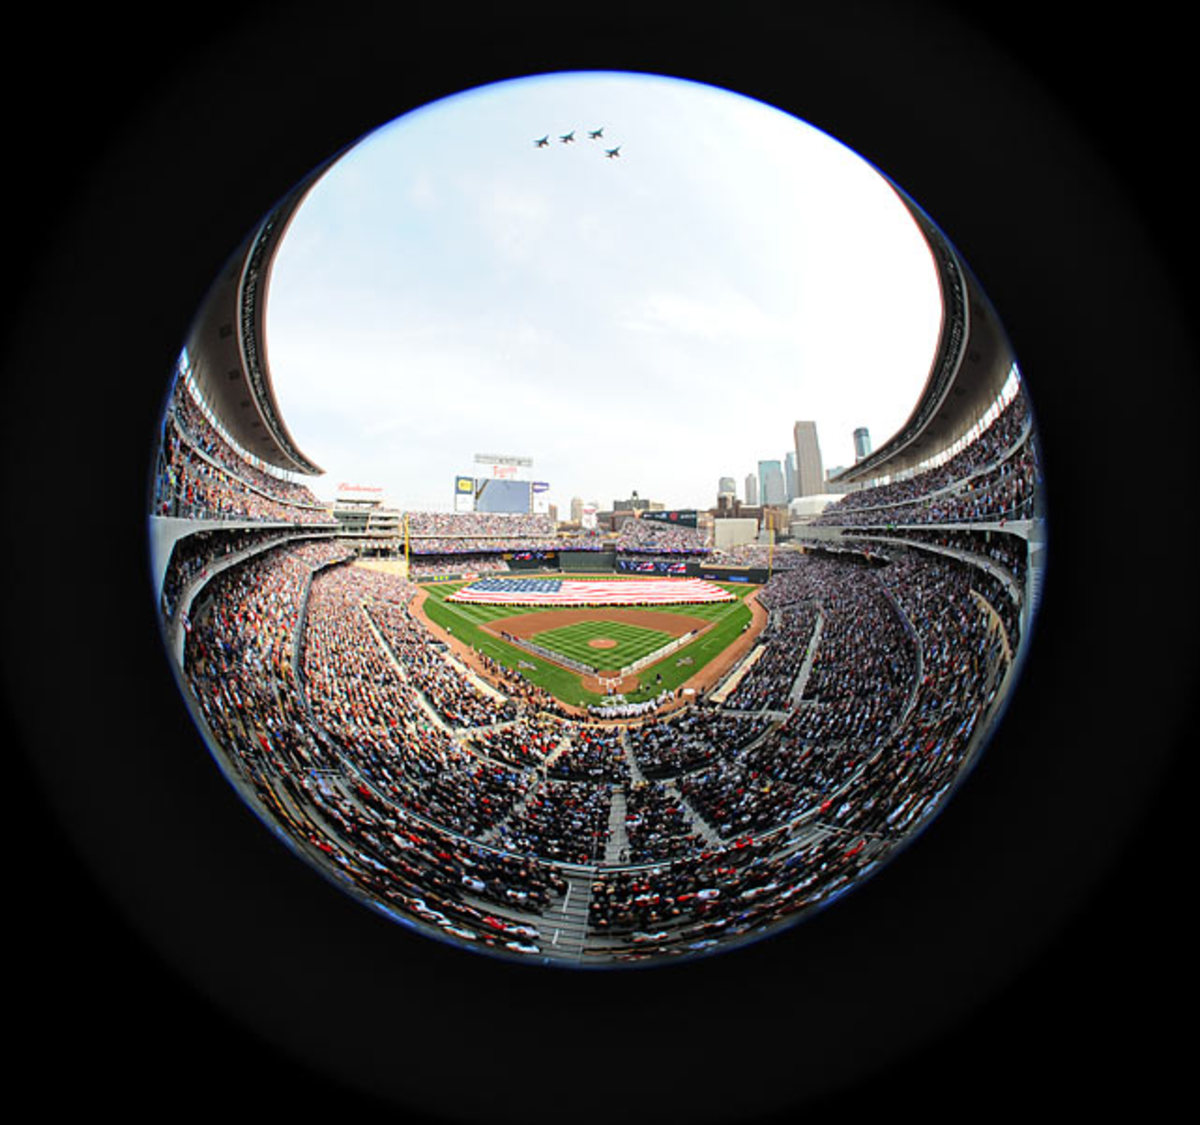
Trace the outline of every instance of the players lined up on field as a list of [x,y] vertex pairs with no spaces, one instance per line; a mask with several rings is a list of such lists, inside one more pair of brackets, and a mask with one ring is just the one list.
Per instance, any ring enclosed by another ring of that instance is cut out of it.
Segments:
[[588,713],[599,719],[615,719],[632,718],[653,713],[670,701],[674,696],[673,692],[663,688],[655,697],[635,702],[620,700],[614,700],[591,704],[587,706]]

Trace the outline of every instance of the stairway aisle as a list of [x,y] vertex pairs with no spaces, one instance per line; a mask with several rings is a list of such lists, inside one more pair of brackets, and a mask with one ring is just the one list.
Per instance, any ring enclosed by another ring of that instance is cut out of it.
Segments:
[[581,961],[588,930],[588,910],[592,894],[592,869],[576,869],[563,872],[569,884],[562,903],[548,908],[537,923],[540,935],[539,947],[544,960],[577,964]]
[[686,811],[694,829],[704,837],[715,850],[724,847],[724,842],[718,834],[699,814],[691,805],[679,788],[676,780],[672,779],[664,783],[666,788],[681,808]]
[[613,789],[611,796],[608,839],[606,844],[604,864],[616,864],[621,862],[621,856],[628,846],[628,839],[626,831],[626,803],[624,787],[616,784]]

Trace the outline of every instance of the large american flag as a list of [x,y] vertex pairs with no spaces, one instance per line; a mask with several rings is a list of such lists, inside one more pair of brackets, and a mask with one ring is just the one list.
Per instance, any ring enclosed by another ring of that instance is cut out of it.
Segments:
[[722,602],[735,600],[735,595],[710,582],[701,579],[675,578],[604,580],[542,578],[501,578],[491,577],[474,581],[448,597],[446,601],[491,604],[538,605],[632,605]]

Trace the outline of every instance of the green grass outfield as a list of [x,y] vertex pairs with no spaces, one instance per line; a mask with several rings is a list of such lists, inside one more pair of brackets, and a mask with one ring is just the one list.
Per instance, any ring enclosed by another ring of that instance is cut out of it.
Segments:
[[[515,669],[565,703],[584,706],[602,701],[602,695],[584,690],[578,675],[484,632],[479,626],[531,613],[555,613],[556,607],[507,606],[449,603],[444,599],[468,583],[466,581],[421,584],[427,595],[423,610],[433,622],[451,631],[455,637],[511,669]],[[712,629],[639,675],[639,691],[625,695],[631,702],[651,697],[663,689],[674,690],[718,655],[739,636],[752,617],[743,599],[756,588],[743,583],[716,583],[737,596],[736,602],[647,607],[647,612],[672,612],[715,622]],[[587,647],[585,640],[583,648],[588,655],[575,657],[593,664],[597,655],[613,657],[621,650],[598,650]],[[657,636],[660,640],[642,651],[643,655],[671,639],[657,630],[638,630]],[[615,622],[596,622],[604,625],[603,634],[618,639]],[[536,636],[539,644],[558,630],[548,630]],[[587,623],[579,623],[566,630],[576,634]],[[621,656],[618,667],[639,658]],[[566,612],[577,613],[579,607],[563,608]],[[661,673],[662,683],[654,680]]]

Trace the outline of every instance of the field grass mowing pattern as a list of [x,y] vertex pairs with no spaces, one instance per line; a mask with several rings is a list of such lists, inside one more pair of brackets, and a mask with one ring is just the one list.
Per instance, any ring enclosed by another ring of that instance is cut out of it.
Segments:
[[[530,607],[494,606],[445,602],[446,597],[467,583],[463,581],[428,584],[424,612],[437,624],[450,630],[456,637],[510,669],[517,669],[528,679],[565,702],[584,706],[602,701],[602,695],[584,690],[575,674],[482,631],[480,625],[530,612]],[[714,621],[716,625],[702,637],[676,651],[663,662],[641,673],[639,691],[626,696],[631,702],[651,697],[663,690],[674,690],[715,657],[742,632],[752,617],[743,600],[755,587],[717,583],[737,595],[737,602],[654,607],[656,612],[671,612]],[[605,651],[584,647],[589,656],[577,657],[592,665],[597,654]],[[608,636],[616,623],[597,623],[604,625]]]
[[[537,644],[594,667],[618,668],[628,665],[672,641],[671,634],[619,622],[605,621],[585,621],[577,624],[540,632],[532,638]],[[592,647],[590,642],[598,638],[609,638],[617,642],[616,647],[604,649]]]

